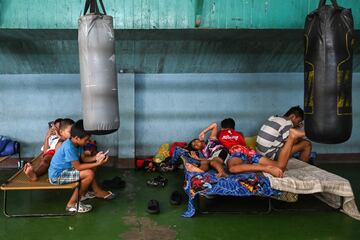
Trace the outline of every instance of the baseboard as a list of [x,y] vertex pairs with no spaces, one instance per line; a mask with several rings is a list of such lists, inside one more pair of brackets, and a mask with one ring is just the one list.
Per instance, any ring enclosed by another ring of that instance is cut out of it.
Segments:
[[[135,167],[135,160],[130,158],[124,158],[110,157],[108,162],[103,166],[108,167],[110,167],[122,169],[134,169]],[[11,158],[4,160],[6,161],[0,162],[0,169],[11,168],[17,168],[18,166],[18,160],[20,160],[16,157],[11,157]],[[34,158],[25,157],[21,158],[21,159],[27,162],[31,161]]]
[[[315,164],[317,163],[321,164],[322,163],[337,163],[335,164],[342,163],[360,163],[360,153],[331,153],[327,154],[318,154],[317,157]],[[135,167],[135,160],[131,158],[124,158],[110,157],[109,161],[105,164],[105,167],[110,167],[122,169],[134,169]],[[2,162],[0,162],[0,169],[5,168],[17,168],[18,161],[18,157],[12,157]],[[31,161],[33,158],[24,157],[22,160],[27,161]]]

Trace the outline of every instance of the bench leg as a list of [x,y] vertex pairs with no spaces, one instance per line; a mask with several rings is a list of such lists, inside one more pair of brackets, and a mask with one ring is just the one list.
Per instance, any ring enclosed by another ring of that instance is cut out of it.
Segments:
[[3,212],[6,217],[11,217],[7,212],[7,192],[5,189],[4,193],[3,206]]
[[273,209],[272,200],[269,196],[268,201],[268,210],[264,213],[267,214],[271,213],[272,209]]
[[[47,213],[23,214],[9,214],[7,210],[7,192],[8,191],[4,190],[3,208],[3,212],[6,217],[53,217],[68,216],[72,216],[77,214],[77,212],[56,213]],[[77,211],[79,207],[80,193],[80,183],[77,187],[78,192],[78,196],[77,209]]]

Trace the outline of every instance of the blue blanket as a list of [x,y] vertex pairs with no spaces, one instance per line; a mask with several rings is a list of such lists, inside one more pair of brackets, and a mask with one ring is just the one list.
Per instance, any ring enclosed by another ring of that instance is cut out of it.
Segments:
[[[207,172],[190,172],[185,169],[185,184],[184,189],[189,198],[187,211],[183,213],[182,217],[191,217],[195,215],[196,210],[194,206],[194,200],[199,194],[208,195],[237,196],[263,196],[267,197],[274,196],[279,196],[281,192],[270,187],[270,180],[260,173],[243,173],[220,178],[216,178],[216,172],[211,170]],[[197,166],[197,160],[191,158],[186,150],[177,147],[174,152],[172,159],[173,163],[179,164],[180,160]]]

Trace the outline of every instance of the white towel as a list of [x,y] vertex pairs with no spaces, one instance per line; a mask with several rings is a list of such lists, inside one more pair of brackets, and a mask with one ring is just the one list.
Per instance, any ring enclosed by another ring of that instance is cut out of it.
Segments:
[[[311,194],[315,193],[315,196],[332,207],[337,208],[342,207],[341,211],[355,219],[360,220],[360,214],[357,208],[354,195],[349,181],[339,176],[299,160],[292,158],[289,161],[283,178],[276,178],[269,174],[265,173],[265,176],[269,178],[271,187],[278,190],[301,194]],[[343,197],[343,202],[341,202],[341,197]]]

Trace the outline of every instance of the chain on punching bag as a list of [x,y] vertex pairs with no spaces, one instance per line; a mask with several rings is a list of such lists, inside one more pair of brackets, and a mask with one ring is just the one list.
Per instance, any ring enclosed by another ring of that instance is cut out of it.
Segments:
[[352,124],[352,49],[354,42],[354,38],[353,19],[351,9],[346,9],[338,6],[336,0],[332,0],[332,6],[325,5],[326,0],[321,0],[317,9],[309,14],[306,18],[304,38],[305,42],[304,63],[304,98],[305,128],[306,136],[311,140],[316,142],[333,144],[344,142],[351,137]]
[[[87,0],[85,5],[84,16],[79,17],[78,41],[79,47],[80,69],[82,104],[82,109],[84,124],[84,129],[91,133],[100,135],[112,133],[119,128],[118,92],[117,89],[117,79],[115,59],[115,43],[113,27],[113,17],[106,15],[103,3],[99,0],[104,14],[100,13],[96,0]],[[86,14],[89,8],[90,6],[90,14]]]

